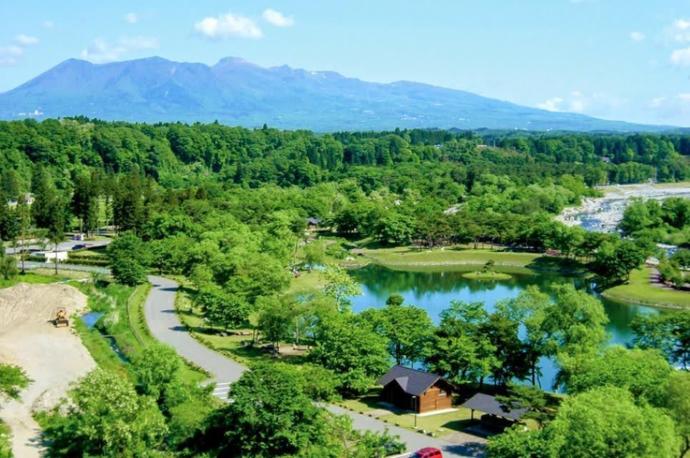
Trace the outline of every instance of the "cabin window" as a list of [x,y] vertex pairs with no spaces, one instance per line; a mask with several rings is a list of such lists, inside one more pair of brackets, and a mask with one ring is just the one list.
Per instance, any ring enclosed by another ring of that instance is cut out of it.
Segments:
[[446,397],[446,392],[443,390],[439,390],[439,395],[437,396],[442,397]]

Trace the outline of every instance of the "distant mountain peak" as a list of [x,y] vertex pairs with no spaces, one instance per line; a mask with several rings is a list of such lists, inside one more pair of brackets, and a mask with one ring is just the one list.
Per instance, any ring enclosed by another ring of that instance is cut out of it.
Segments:
[[266,124],[281,128],[323,131],[350,130],[391,130],[397,128],[426,128],[564,130],[656,131],[664,128],[602,120],[578,114],[550,112],[485,97],[467,92],[407,81],[384,84],[367,82],[330,71],[311,71],[283,65],[267,68],[259,66],[239,57],[224,57],[212,66],[198,63],[176,62],[157,56],[99,65],[78,59],[69,59],[16,88],[0,95],[0,118],[7,119],[62,117],[80,115],[108,120],[155,122],[205,122],[218,121],[226,124],[256,127]]

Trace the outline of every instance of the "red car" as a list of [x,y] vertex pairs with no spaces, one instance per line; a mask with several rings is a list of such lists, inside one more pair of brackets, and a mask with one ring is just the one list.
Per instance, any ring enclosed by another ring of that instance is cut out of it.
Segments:
[[432,447],[426,447],[419,450],[413,455],[415,458],[443,458],[443,454],[439,449]]

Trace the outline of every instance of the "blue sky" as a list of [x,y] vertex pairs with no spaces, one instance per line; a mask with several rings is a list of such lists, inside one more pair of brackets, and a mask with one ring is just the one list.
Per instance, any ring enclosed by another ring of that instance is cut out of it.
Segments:
[[561,111],[574,111],[610,119],[690,126],[690,0],[439,0],[433,1],[393,0],[287,0],[257,1],[223,0],[165,1],[161,0],[102,2],[67,0],[1,0],[0,5],[0,92],[10,89],[66,59],[77,56],[97,63],[158,55],[172,60],[213,63],[225,56],[237,56],[264,66],[287,65],[314,70],[331,70],[366,80],[383,82],[410,80],[465,90],[526,105]]

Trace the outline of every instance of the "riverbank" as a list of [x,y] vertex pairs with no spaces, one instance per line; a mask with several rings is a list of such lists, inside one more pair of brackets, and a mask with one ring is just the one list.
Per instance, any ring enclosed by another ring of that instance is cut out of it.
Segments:
[[653,272],[649,267],[644,267],[631,272],[628,283],[610,288],[603,292],[602,296],[609,300],[620,303],[649,306],[661,308],[680,309],[686,309],[690,308],[690,292],[677,290],[658,284],[651,283],[650,278]]

